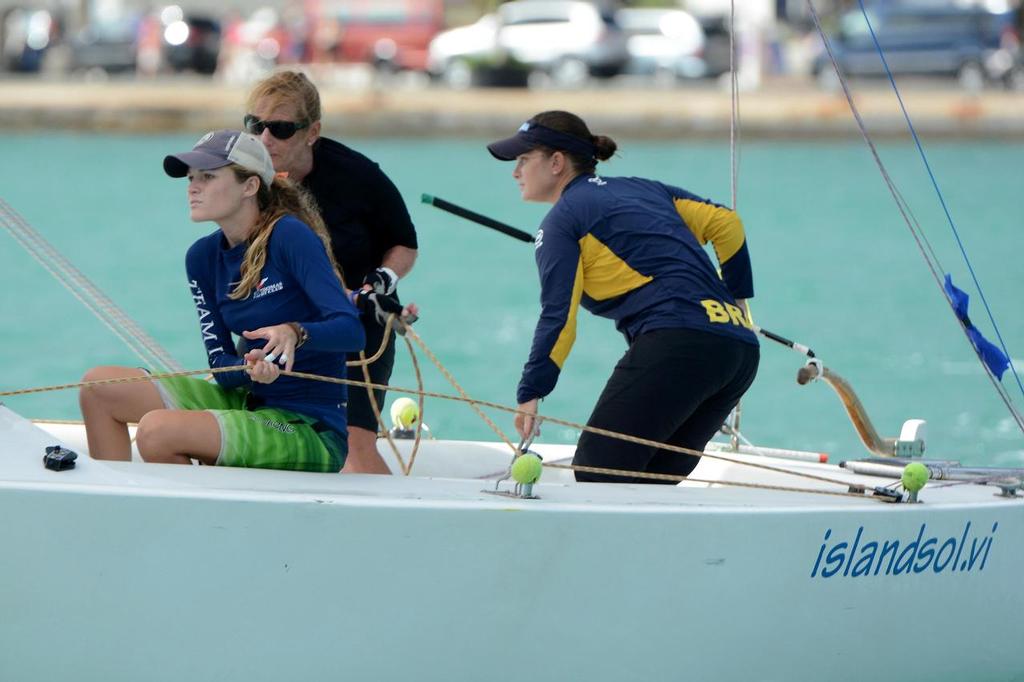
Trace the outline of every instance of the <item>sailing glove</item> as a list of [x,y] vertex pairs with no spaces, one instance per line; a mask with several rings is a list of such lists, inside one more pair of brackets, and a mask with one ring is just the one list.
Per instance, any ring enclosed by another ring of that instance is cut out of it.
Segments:
[[369,285],[375,293],[391,296],[394,293],[399,277],[391,268],[381,266],[367,275],[363,283]]
[[[360,290],[353,293],[353,301],[360,312],[364,314],[372,314],[378,323],[382,326],[386,325],[389,315],[394,314],[410,325],[418,319],[416,315],[402,315],[403,307],[401,303],[393,297],[368,290]],[[404,335],[404,326],[398,324],[395,330]]]

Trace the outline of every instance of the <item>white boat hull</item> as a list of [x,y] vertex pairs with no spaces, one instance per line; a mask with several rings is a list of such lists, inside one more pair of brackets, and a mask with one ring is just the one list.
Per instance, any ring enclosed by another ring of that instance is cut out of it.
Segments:
[[[1024,606],[1019,567],[1024,565],[1024,504],[978,485],[924,491],[924,504],[883,504],[876,500],[692,484],[685,487],[576,485],[548,470],[533,501],[492,495],[493,480],[342,476],[98,462],[82,457],[75,471],[44,471],[39,458],[52,437],[0,407],[0,579],[0,680],[304,680],[308,679],[427,680],[863,680],[1024,680],[1019,622]],[[475,450],[485,473],[509,458],[496,446],[434,441],[421,454],[423,470],[443,464],[446,451]],[[908,570],[863,549],[869,542],[899,541],[901,553],[919,538]],[[730,480],[750,480],[751,469],[703,461],[701,472],[731,471]],[[789,468],[842,476],[838,467],[790,464]]]

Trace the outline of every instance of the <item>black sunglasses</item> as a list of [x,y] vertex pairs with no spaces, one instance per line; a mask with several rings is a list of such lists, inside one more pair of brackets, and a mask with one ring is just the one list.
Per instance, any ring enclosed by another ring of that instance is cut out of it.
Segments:
[[247,131],[255,135],[261,135],[264,130],[269,130],[272,136],[280,140],[285,140],[294,136],[297,131],[308,127],[309,123],[299,123],[288,121],[264,121],[251,114],[247,114],[244,118],[244,124]]

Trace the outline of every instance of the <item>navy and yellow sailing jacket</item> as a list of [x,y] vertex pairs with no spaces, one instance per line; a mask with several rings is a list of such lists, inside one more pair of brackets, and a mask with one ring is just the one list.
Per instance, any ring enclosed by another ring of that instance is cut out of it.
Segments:
[[[536,258],[540,279],[542,311],[517,393],[519,404],[551,393],[575,339],[578,306],[612,320],[630,343],[640,334],[657,329],[691,329],[705,331],[757,345],[757,339],[735,300],[753,297],[752,273],[742,223],[735,212],[679,188],[646,179],[581,175],[571,181],[543,222],[535,238]],[[702,245],[711,241],[721,268],[721,279]]]

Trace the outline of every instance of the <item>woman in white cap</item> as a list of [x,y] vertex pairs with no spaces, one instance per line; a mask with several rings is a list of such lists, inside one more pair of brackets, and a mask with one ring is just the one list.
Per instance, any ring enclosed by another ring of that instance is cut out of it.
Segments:
[[[127,423],[138,422],[137,445],[145,461],[187,464],[194,459],[206,464],[329,472],[339,472],[347,455],[346,386],[280,375],[282,369],[344,379],[347,353],[363,347],[364,337],[359,308],[381,316],[404,311],[395,300],[370,292],[345,292],[321,218],[303,191],[286,178],[276,176],[270,156],[258,138],[240,131],[223,130],[206,134],[190,151],[165,157],[163,167],[171,177],[188,177],[188,199],[192,221],[214,221],[220,229],[194,242],[186,257],[186,271],[211,369],[238,366],[238,371],[215,373],[215,383],[190,377],[84,387],[79,396],[90,452],[94,458],[128,460],[131,454]],[[122,367],[97,367],[85,374],[85,381],[143,375],[145,370]],[[236,355],[232,332],[246,338],[249,348],[242,358]]]

